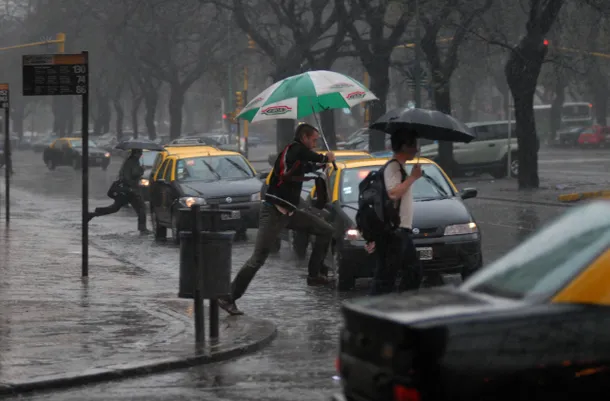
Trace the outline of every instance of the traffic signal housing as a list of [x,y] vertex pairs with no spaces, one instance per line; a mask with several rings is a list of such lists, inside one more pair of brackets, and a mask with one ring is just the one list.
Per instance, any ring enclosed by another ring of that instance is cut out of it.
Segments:
[[243,108],[244,104],[243,103],[244,101],[243,96],[243,92],[239,91],[237,91],[236,93],[235,91],[236,103],[236,109],[240,109]]
[[248,41],[248,49],[255,49],[256,45],[255,41],[249,36],[251,35],[247,35]]

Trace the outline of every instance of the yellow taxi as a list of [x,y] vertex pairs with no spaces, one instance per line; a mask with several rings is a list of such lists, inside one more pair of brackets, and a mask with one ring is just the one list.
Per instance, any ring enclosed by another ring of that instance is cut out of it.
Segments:
[[[463,200],[475,197],[477,193],[476,189],[470,188],[459,191],[451,180],[439,166],[431,160],[423,158],[406,163],[405,168],[408,173],[416,163],[421,164],[424,175],[411,187],[414,201],[413,237],[425,274],[461,274],[464,279],[482,266],[481,235],[473,217]],[[357,228],[355,219],[358,208],[359,184],[369,173],[382,167],[389,159],[374,159],[337,162],[337,168],[330,171],[326,192],[330,194],[330,212],[328,220],[336,228],[334,242],[335,265],[338,277],[337,285],[340,290],[349,290],[354,287],[356,279],[361,278],[372,277],[375,261],[364,249],[365,242]],[[314,198],[317,191],[314,186]]]
[[217,205],[232,212],[223,217],[219,229],[237,231],[237,239],[244,239],[247,228],[257,228],[261,197],[261,182],[256,175],[256,171],[245,157],[237,152],[219,150],[215,148],[204,149],[186,151],[170,149],[168,153],[154,174],[150,190],[150,210],[153,228],[157,239],[166,238],[168,227],[171,231],[171,237],[174,243],[179,244],[179,232],[189,226],[189,222],[181,220],[179,210],[197,204],[204,206]]
[[[54,140],[43,152],[43,160],[49,170],[53,170],[57,167],[62,166],[71,166],[75,169],[81,169],[83,139],[78,137],[64,137]],[[88,141],[89,166],[100,166],[102,170],[106,170],[110,163],[111,159],[110,153],[103,149],[98,147],[92,140]]]

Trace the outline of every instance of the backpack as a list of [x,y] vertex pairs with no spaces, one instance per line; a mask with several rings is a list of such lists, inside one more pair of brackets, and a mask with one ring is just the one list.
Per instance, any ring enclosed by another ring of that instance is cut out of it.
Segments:
[[[367,241],[373,241],[393,230],[399,225],[400,221],[399,211],[400,205],[400,200],[396,207],[394,203],[389,197],[385,186],[384,173],[386,168],[390,163],[395,162],[399,163],[395,158],[389,161],[377,171],[371,171],[363,181],[359,185],[358,210],[356,216],[356,225],[362,236]],[[403,167],[401,166],[402,181],[406,180],[407,175]]]

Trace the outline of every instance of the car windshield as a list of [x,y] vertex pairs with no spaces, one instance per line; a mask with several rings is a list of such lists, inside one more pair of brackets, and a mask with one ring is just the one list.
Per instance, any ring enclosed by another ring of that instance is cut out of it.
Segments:
[[[78,139],[74,139],[76,140],[71,140],[71,143],[74,148],[81,148],[83,143],[82,140]],[[89,140],[88,142],[88,146],[91,147],[95,147],[97,146],[93,141]]]
[[208,156],[188,158],[179,160],[176,167],[176,176],[178,181],[189,181],[193,180],[204,181],[231,180],[236,180],[254,177],[254,172],[242,156],[232,155],[224,156]]
[[143,152],[143,153],[140,159],[140,164],[143,166],[148,167],[152,167],[156,158],[156,157],[159,152],[157,151],[146,151],[148,152]]
[[587,205],[568,212],[547,226],[506,255],[472,276],[461,285],[461,289],[502,297],[524,300],[541,300],[554,295],[572,280],[579,271],[587,266],[610,246],[610,216],[608,206],[600,202]]
[[[425,201],[445,198],[454,194],[453,190],[438,167],[433,164],[422,164],[422,170],[427,178],[422,177],[416,181],[412,188],[413,197],[415,201]],[[378,170],[380,166],[368,166],[364,167],[350,168],[343,170],[341,181],[341,201],[344,203],[357,203],[359,192],[358,187],[361,181],[372,171]],[[413,166],[412,164],[406,164],[406,170],[409,174]]]

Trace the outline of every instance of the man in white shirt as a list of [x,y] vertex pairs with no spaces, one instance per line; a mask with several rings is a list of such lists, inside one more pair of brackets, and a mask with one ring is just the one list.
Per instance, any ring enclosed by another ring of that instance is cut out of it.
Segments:
[[397,209],[399,220],[398,228],[375,241],[374,245],[369,245],[367,249],[377,254],[377,266],[375,270],[371,291],[371,295],[376,295],[392,292],[399,270],[402,274],[399,286],[399,291],[415,289],[419,288],[422,276],[421,265],[412,238],[413,205],[412,186],[422,175],[421,165],[417,164],[413,168],[409,176],[404,169],[405,163],[409,160],[413,160],[418,151],[417,140],[414,132],[397,132],[391,136],[391,143],[394,154],[390,163],[386,167],[384,171],[384,181],[388,196]]

